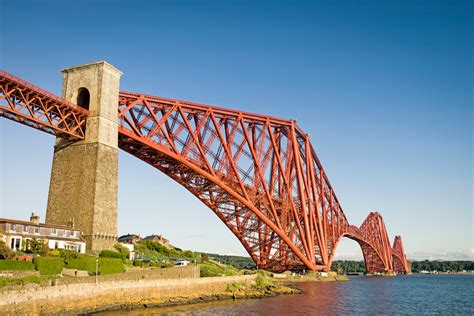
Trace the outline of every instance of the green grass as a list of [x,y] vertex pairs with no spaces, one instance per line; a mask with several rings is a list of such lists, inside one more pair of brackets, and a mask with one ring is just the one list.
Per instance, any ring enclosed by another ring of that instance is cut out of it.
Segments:
[[6,260],[5,260],[0,260],[0,270],[33,270],[34,268],[33,263],[29,261]]
[[204,262],[206,263],[201,263],[199,264],[200,268],[200,276],[203,277],[225,276],[229,276],[236,275],[240,273],[240,271],[234,267],[229,265],[219,264],[211,262]]
[[33,283],[40,284],[45,280],[49,279],[52,277],[44,276],[30,275],[22,278],[0,278],[0,288],[2,288],[8,285],[18,285],[29,284]]

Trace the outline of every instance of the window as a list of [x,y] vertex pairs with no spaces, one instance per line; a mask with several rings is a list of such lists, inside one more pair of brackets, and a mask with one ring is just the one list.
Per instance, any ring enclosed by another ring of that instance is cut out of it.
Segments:
[[34,230],[35,234],[39,234],[40,232],[40,231],[39,227],[35,227]]
[[51,234],[56,235],[57,233],[57,232],[56,228],[52,228],[51,233]]
[[21,246],[21,238],[11,238],[11,249],[15,250],[17,250],[15,251],[20,250]]
[[16,231],[16,224],[10,224],[10,228],[12,231]]
[[90,99],[90,95],[89,91],[85,88],[79,88],[78,92],[77,101],[77,105],[78,105],[83,108],[88,110],[89,108]]
[[56,241],[55,244],[55,249],[58,249],[59,245],[59,242]]
[[28,232],[28,226],[24,225],[23,228],[23,232]]

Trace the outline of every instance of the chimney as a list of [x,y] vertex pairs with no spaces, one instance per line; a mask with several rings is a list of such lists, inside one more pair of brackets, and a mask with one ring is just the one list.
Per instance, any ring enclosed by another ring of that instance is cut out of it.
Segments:
[[35,213],[33,211],[30,217],[30,222],[36,225],[38,225],[40,221],[40,219],[39,215],[38,215]]

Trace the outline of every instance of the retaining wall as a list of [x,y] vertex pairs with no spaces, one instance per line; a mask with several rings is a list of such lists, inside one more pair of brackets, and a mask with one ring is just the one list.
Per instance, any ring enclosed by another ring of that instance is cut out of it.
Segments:
[[74,313],[80,311],[90,311],[119,306],[131,306],[157,304],[165,302],[170,299],[185,298],[197,298],[221,293],[225,291],[229,283],[238,282],[251,283],[255,281],[256,275],[242,275],[238,276],[176,279],[165,279],[103,282],[97,285],[88,283],[63,285],[43,287],[33,287],[26,289],[11,291],[0,292],[0,314],[11,314],[68,313]]

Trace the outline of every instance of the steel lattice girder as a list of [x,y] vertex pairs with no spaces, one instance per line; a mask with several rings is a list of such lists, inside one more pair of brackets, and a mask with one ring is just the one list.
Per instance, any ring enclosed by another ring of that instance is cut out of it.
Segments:
[[408,264],[403,246],[401,236],[395,236],[392,250],[393,256],[393,268],[395,272],[400,273],[410,273],[409,269]]
[[[334,257],[335,250],[342,237],[352,238],[360,244],[368,273],[395,271],[408,272],[408,266],[400,236],[395,237],[393,249],[390,247],[384,221],[379,213],[371,213],[359,228],[349,224],[311,143],[308,135],[303,133],[295,121],[181,101],[125,92],[121,92],[118,108],[120,148],[157,168],[182,185],[209,207],[237,237],[259,267],[272,270],[300,269],[329,270]],[[13,120],[69,140],[79,140],[84,138],[88,111],[0,70],[0,115]]]
[[[282,270],[290,268],[329,269],[338,242],[351,228],[338,201],[310,142],[308,135],[304,134],[294,121],[169,99],[121,91],[119,105],[119,147],[154,166],[181,184],[213,210],[238,238],[260,268]],[[380,214],[372,213],[352,237],[360,243],[370,272],[392,271],[392,257],[386,229]]]
[[[342,237],[347,237],[358,242],[361,247],[366,267],[366,272],[371,274],[389,272],[393,271],[392,254],[392,249],[390,246],[387,231],[382,216],[376,212],[371,212],[361,225],[360,228],[350,224],[344,233],[340,236],[336,246]],[[334,257],[330,256],[330,263],[332,263]]]
[[66,101],[50,93],[4,71],[0,70],[0,116],[10,119],[57,136],[71,140],[77,140],[84,139],[85,135],[86,121],[90,112],[74,104]]

